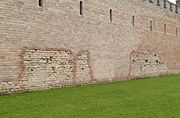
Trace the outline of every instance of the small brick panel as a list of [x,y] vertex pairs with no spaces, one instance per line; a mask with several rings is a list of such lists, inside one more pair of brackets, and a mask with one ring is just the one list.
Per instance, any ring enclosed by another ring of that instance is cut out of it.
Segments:
[[167,74],[168,70],[168,67],[162,62],[161,61],[161,60],[158,54],[156,53],[154,53],[149,51],[146,51],[142,52],[133,52],[131,56],[131,69],[130,71],[131,77],[136,78],[141,78],[153,76],[157,76]]
[[78,53],[77,56],[74,56],[71,51],[67,50],[49,50],[32,49],[28,50],[24,50],[24,56],[23,61],[24,67],[23,78],[18,82],[1,82],[0,85],[0,93],[3,94],[9,94],[14,92],[27,91],[41,90],[46,89],[59,87],[70,86],[77,84],[89,83],[87,82],[91,81],[91,79],[89,61],[89,52],[87,51],[83,51]]

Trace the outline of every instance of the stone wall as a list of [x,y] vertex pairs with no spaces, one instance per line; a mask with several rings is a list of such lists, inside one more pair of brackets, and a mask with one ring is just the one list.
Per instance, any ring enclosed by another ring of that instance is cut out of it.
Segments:
[[42,6],[38,5],[38,0],[1,0],[0,3],[0,94],[6,94],[24,91],[30,91],[83,84],[125,80],[137,78],[142,78],[152,76],[175,74],[180,73],[180,16],[178,12],[176,12],[176,6],[172,4],[172,11],[170,8],[171,3],[167,2],[167,7],[164,9],[164,0],[160,0],[160,5],[158,5],[156,0],[152,0],[153,2],[146,0],[82,0],[82,14],[80,14],[80,0],[43,0]]
[[22,71],[20,80],[16,81],[11,81],[1,82],[0,86],[1,90],[1,94],[7,94],[15,92],[30,91],[47,89],[59,87],[72,86],[88,83],[92,82],[92,79],[89,62],[89,52],[85,51],[82,51],[75,55],[70,51],[72,50],[58,49],[24,49],[21,56],[22,56],[22,66],[21,64]]
[[159,56],[159,54],[154,52],[154,53],[149,51],[148,49],[147,51],[141,52],[132,52],[131,57],[131,76],[134,78],[143,78],[148,77],[159,76],[166,75],[168,72],[168,68],[166,63],[160,62],[162,61]]
[[42,50],[25,50],[24,59],[24,64],[25,68],[24,73],[24,80],[29,81],[31,81],[28,83],[33,83],[33,86],[36,87],[40,87],[44,88],[48,87],[52,85],[60,84],[64,85],[68,84],[72,84],[74,80],[74,70],[75,66],[74,63],[75,63],[72,55],[70,51],[61,51],[48,50],[50,51]]

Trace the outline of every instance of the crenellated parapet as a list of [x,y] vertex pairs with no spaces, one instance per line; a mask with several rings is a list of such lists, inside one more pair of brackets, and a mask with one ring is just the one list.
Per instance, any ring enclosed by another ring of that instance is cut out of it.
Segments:
[[180,0],[176,0],[176,3],[179,8],[180,6]]
[[[179,9],[178,5],[171,2],[167,0],[148,0],[146,1],[152,4],[156,5],[160,7],[168,10],[172,12],[178,13],[180,8]],[[179,3],[180,2],[178,2],[178,3]],[[178,1],[178,0],[177,0],[177,1]]]

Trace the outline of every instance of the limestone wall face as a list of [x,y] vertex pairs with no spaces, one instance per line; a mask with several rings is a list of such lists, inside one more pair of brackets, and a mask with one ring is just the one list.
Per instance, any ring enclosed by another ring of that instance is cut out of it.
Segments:
[[[180,73],[180,14],[176,12],[176,6],[172,4],[172,11],[170,8],[170,3],[166,2],[167,6],[168,7],[164,8],[164,0],[160,0],[159,6],[156,0],[151,1],[147,0],[82,0],[82,15],[80,15],[80,0],[44,0],[41,8],[38,4],[38,0],[1,0],[0,3],[0,94],[6,94],[23,91],[29,91],[68,86],[73,86],[81,84],[124,80],[154,76],[174,74]],[[110,9],[112,13],[110,16]]]
[[160,54],[149,52],[150,51],[146,52],[146,51],[144,52],[132,52],[131,59],[132,63],[131,61],[131,76],[134,78],[141,78],[157,76],[162,75],[166,75],[168,72],[168,68],[166,63],[162,63],[160,58],[159,55]]
[[29,81],[31,82],[29,83],[34,83],[34,86],[38,87],[40,85],[42,88],[47,87],[51,85],[60,84],[64,84],[64,85],[68,84],[72,84],[74,80],[74,76],[73,72],[75,67],[73,57],[70,51],[57,51],[49,50],[51,51],[37,50],[25,50],[24,59],[24,64],[25,68],[24,73],[24,80]]
[[72,86],[80,84],[88,83],[92,81],[92,78],[90,70],[89,61],[89,52],[85,51],[79,52],[76,57],[70,50],[60,49],[24,49],[21,56],[22,56],[22,65],[21,63],[22,73],[18,76],[20,76],[20,80],[15,81],[11,82],[7,81],[8,82],[1,82],[1,94],[7,94],[15,92],[28,91],[40,90],[59,87]]

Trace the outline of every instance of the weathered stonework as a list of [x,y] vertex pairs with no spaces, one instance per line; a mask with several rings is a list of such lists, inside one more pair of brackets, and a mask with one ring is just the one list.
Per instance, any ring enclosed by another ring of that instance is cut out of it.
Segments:
[[31,82],[29,83],[34,83],[34,85],[32,86],[45,88],[53,85],[54,87],[57,83],[58,87],[60,84],[64,85],[69,84],[73,84],[74,78],[75,78],[73,72],[74,74],[74,61],[73,56],[70,51],[63,51],[47,50],[49,51],[43,50],[38,50],[34,49],[36,50],[25,50],[24,59],[24,64],[25,68],[24,73],[24,80]]
[[[82,0],[82,7],[79,0],[43,0],[42,6],[38,5],[38,0],[0,0],[0,94],[6,94],[47,89],[52,88],[104,82],[125,80],[148,77],[155,76],[174,74],[180,73],[180,8],[170,2],[162,0],[133,0]],[[82,9],[80,14],[80,7]]]
[[168,69],[167,64],[162,63],[160,58],[159,55],[160,54],[149,52],[151,51],[145,51],[143,52],[138,53],[134,52],[133,52],[131,56],[131,76],[134,78],[140,78],[151,77],[155,76],[166,75],[168,73]]
[[79,83],[87,83],[91,81],[92,81],[92,75],[91,70],[89,57],[90,55],[88,51],[81,51],[83,52],[79,52],[77,55],[77,58],[76,65],[77,63],[76,67],[77,71],[76,69],[76,81]]
[[80,84],[91,83],[92,79],[89,62],[89,52],[87,51],[82,51],[75,55],[69,50],[62,49],[56,50],[58,49],[23,49],[23,54],[20,56],[23,56],[22,61],[23,65],[22,63],[21,69],[22,68],[21,76],[20,80],[16,82],[16,81],[9,82],[9,81],[5,82],[1,82],[0,86],[1,90],[0,93],[3,94],[7,94],[15,92],[28,91],[40,90],[52,88],[68,86],[72,86]]

